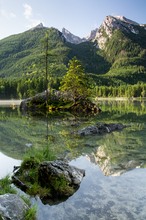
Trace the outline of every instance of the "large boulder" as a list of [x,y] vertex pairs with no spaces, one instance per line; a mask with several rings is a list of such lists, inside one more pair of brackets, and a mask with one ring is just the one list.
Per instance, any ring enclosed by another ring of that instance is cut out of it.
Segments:
[[45,111],[47,106],[47,110],[56,111],[57,110],[69,111],[79,113],[91,113],[89,112],[95,113],[99,113],[101,110],[93,103],[90,100],[86,99],[81,99],[75,102],[71,94],[68,93],[55,90],[52,90],[51,93],[48,89],[48,91],[45,91],[34,96],[23,100],[20,105],[20,109],[25,112],[25,111],[31,111],[45,109]]
[[[73,195],[79,187],[82,180],[85,175],[85,171],[83,170],[70,165],[67,163],[61,160],[51,161],[45,161],[40,163],[36,163],[34,159],[30,157],[30,161],[27,160],[26,162],[21,164],[21,166],[17,168],[18,169],[14,171],[14,175],[12,176],[12,180],[15,185],[20,188],[27,193],[31,195],[38,195],[42,201],[43,203],[47,203],[52,204],[57,202],[58,203],[62,201],[62,200],[66,200],[69,196]],[[37,188],[33,187],[37,185]]]
[[0,195],[0,219],[7,220],[24,220],[25,214],[26,212],[29,208],[26,204],[18,195],[14,194],[3,194],[5,195]]
[[101,123],[96,123],[98,124],[89,126],[77,131],[76,134],[83,136],[90,135],[100,135],[113,132],[114,131],[120,131],[127,126],[119,123],[120,124],[109,123],[111,124]]
[[65,97],[66,100],[67,96],[66,96],[62,93],[56,90],[53,90],[51,93],[48,89],[48,91],[45,91],[41,93],[34,95],[36,96],[30,97],[28,98],[23,100],[20,105],[20,109],[24,111],[29,110],[35,110],[39,108],[43,108],[46,107],[46,103],[53,104],[53,103],[62,102]]
[[38,170],[38,174],[40,185],[44,186],[49,185],[50,185],[50,182],[47,180],[49,180],[53,177],[59,178],[57,177],[63,177],[69,185],[75,187],[75,188],[79,187],[80,183],[81,183],[82,179],[85,175],[85,171],[76,167],[72,166],[65,162],[60,160],[55,160],[57,161],[47,162],[49,161],[43,162],[41,163]]
[[85,175],[85,171],[83,170],[70,165],[69,164],[65,162],[60,160],[55,160],[57,161],[47,162],[49,161],[43,162],[41,163],[38,170],[38,178],[39,184],[43,187],[47,187],[51,188],[52,193],[56,195],[57,197],[64,196],[71,196],[79,187],[82,180]]

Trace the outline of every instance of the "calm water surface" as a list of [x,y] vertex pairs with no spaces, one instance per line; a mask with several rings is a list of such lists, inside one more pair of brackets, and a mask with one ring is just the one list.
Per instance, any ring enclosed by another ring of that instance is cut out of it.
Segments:
[[[65,201],[55,205],[49,204],[45,204],[38,198],[32,198],[32,203],[38,204],[38,220],[44,220],[48,219],[53,220],[96,220],[100,219],[105,220],[145,220],[146,218],[146,137],[146,102],[118,102],[114,101],[104,102],[99,103],[103,111],[99,115],[84,117],[73,116],[69,114],[56,116],[35,116],[23,114],[19,111],[19,108],[11,108],[0,106],[0,159],[1,163],[0,170],[0,178],[7,174],[12,172],[14,165],[18,165],[26,152],[30,150],[42,148],[49,146],[50,150],[59,157],[68,159],[72,165],[85,169],[86,174],[77,192]],[[78,137],[72,134],[73,132],[98,122],[115,123],[122,123],[129,126],[120,132],[115,132],[102,136],[96,136]],[[48,136],[48,141],[45,137]]]

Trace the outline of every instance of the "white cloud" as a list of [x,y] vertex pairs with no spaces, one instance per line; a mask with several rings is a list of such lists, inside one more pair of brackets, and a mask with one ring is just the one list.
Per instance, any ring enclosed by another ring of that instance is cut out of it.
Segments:
[[42,22],[38,19],[35,19],[34,16],[32,7],[28,4],[24,4],[23,6],[24,10],[24,14],[23,12],[25,19],[30,23],[26,26],[29,28],[31,28],[39,24],[40,23]]
[[25,18],[29,20],[32,16],[32,7],[30,5],[26,4],[23,5],[24,9],[24,14]]

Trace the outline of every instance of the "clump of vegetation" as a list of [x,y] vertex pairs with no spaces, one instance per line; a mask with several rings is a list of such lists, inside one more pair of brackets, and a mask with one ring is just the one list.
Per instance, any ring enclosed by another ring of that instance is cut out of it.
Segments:
[[74,191],[73,187],[69,186],[68,182],[66,180],[63,176],[58,177],[56,179],[56,177],[52,179],[52,184],[54,193],[58,192],[58,194],[63,196],[65,196],[63,197],[68,196],[73,194],[75,190]]
[[0,195],[2,195],[8,193],[16,194],[17,192],[11,185],[11,181],[9,176],[4,177],[6,178],[0,179]]
[[21,189],[30,195],[41,195],[43,198],[45,195],[50,193],[50,189],[44,188],[41,187],[38,182],[38,169],[40,161],[36,158],[31,156],[32,157],[26,157],[23,161],[19,169],[12,178],[13,178],[13,183],[17,185],[16,186],[20,187]]
[[25,220],[36,220],[36,216],[37,208],[36,206],[31,206],[33,207],[30,207],[28,211],[25,213],[25,218],[24,216]]
[[35,205],[31,206],[31,203],[29,198],[23,195],[21,197],[26,204],[27,204],[29,208],[26,212],[25,215],[24,220],[36,220],[36,218],[37,206]]
[[[39,164],[41,162],[46,160],[47,161],[51,161],[56,159],[56,157],[54,153],[50,150],[48,146],[47,147],[40,149],[36,149],[32,148],[28,150],[24,156],[24,160],[21,165],[22,167],[24,163],[24,167],[25,165],[26,167],[28,162],[29,166],[33,166]],[[52,137],[47,137],[50,138]]]

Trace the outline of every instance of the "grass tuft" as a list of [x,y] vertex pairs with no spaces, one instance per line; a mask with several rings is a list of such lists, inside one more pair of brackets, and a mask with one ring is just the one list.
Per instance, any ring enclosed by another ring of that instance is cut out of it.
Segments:
[[0,195],[2,195],[8,193],[16,194],[17,192],[13,187],[12,189],[10,177],[7,175],[6,177],[0,180]]

